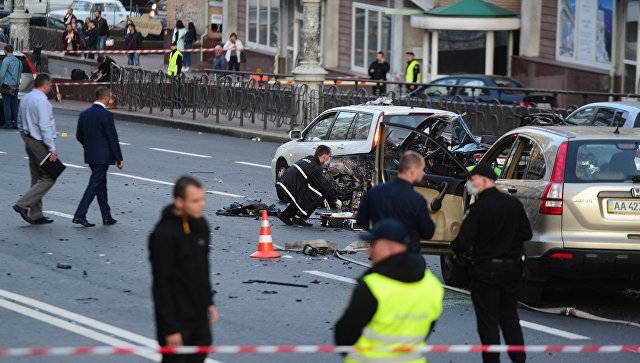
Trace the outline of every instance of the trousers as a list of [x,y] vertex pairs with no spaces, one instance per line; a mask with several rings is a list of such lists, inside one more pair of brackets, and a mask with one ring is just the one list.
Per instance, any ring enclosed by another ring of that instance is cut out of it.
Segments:
[[81,200],[75,213],[73,218],[85,218],[88,210],[94,198],[97,198],[103,220],[111,218],[110,206],[108,205],[107,186],[107,172],[110,165],[90,164],[90,166],[92,173],[90,177],[89,183],[86,188]]
[[[184,346],[210,346],[212,343],[212,336],[209,323],[207,320],[193,325],[182,327],[180,330]],[[204,362],[207,356],[206,354],[189,354],[187,355],[163,355],[162,363],[200,363]],[[166,346],[166,336],[159,336],[158,341],[161,346]]]
[[55,180],[48,175],[40,167],[40,162],[46,157],[49,152],[47,147],[43,142],[26,136],[25,141],[25,148],[29,161],[29,167],[31,179],[30,188],[16,203],[19,207],[25,208],[30,210],[29,216],[33,221],[44,217],[42,211],[42,199],[46,194],[55,184]]

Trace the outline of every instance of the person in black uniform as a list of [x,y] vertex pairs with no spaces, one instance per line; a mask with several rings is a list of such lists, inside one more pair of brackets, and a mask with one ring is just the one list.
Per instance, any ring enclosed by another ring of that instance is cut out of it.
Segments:
[[[152,266],[153,283],[152,287],[158,343],[162,346],[177,347],[184,346],[209,346],[212,342],[210,326],[218,320],[218,313],[213,301],[213,293],[209,278],[210,274],[209,261],[210,229],[208,223],[203,217],[206,193],[200,182],[191,177],[185,176],[177,180],[174,189],[174,203],[164,208],[160,219],[149,238],[150,261]],[[193,354],[191,355],[163,355],[162,363],[203,363],[207,354]]]
[[366,193],[360,203],[356,219],[358,225],[368,230],[384,218],[392,218],[401,221],[410,235],[409,252],[426,268],[426,263],[420,252],[420,239],[430,239],[434,234],[435,226],[430,216],[426,198],[413,190],[413,184],[422,181],[424,174],[425,162],[421,155],[413,151],[407,151],[400,158],[397,178],[391,182],[376,186]]
[[331,158],[331,149],[324,145],[319,145],[316,149],[315,156],[308,156],[302,159],[287,169],[276,186],[277,195],[281,200],[291,204],[282,212],[277,216],[281,221],[287,225],[296,225],[308,227],[312,225],[306,221],[319,206],[326,200],[340,210],[342,206],[341,201],[337,199],[336,194],[326,178],[323,175],[323,166],[327,164]]
[[[386,80],[387,74],[390,70],[390,66],[388,62],[385,61],[384,52],[381,51],[376,54],[376,60],[370,64],[368,71],[371,80]],[[377,83],[372,89],[374,95],[386,95],[386,83]]]
[[[477,200],[469,208],[462,223],[458,236],[453,242],[452,247],[456,256],[471,259],[470,275],[471,279],[470,291],[476,314],[478,334],[483,345],[500,344],[500,329],[507,345],[524,345],[524,340],[517,310],[517,302],[522,276],[522,262],[521,257],[524,241],[532,239],[532,230],[523,205],[516,197],[498,191],[495,186],[496,174],[489,164],[484,163],[476,166],[470,173],[467,188],[471,194],[477,195]],[[483,362],[487,363],[500,362],[499,353],[483,353]],[[525,363],[525,353],[509,353],[512,362]]]

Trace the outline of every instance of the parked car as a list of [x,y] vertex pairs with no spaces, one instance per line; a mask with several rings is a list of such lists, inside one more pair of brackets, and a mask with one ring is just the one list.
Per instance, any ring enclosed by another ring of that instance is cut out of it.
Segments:
[[45,15],[49,12],[54,10],[63,9],[68,9],[70,2],[69,0],[25,0],[25,10],[31,15]]
[[[127,19],[127,16],[139,16],[138,12],[128,12],[119,0],[74,0],[69,7],[73,9],[73,14],[77,17],[79,24],[82,24],[84,19],[89,18],[93,19],[95,11],[100,10],[102,13],[102,17],[107,20],[108,25],[111,27]],[[66,8],[49,12],[51,16],[59,19],[63,19],[67,11]]]
[[[510,77],[467,74],[456,75],[440,78],[424,86],[418,88],[404,97],[411,98],[450,99],[461,100],[469,102],[483,102],[512,105],[515,104],[527,107],[535,107],[547,109],[559,107],[555,96],[536,93],[528,94],[524,91],[527,87],[521,82],[516,79]],[[489,90],[473,88],[474,87],[519,88],[524,89],[523,91],[513,90]]]
[[[61,30],[65,30],[65,24],[60,20],[55,18],[49,17],[42,15],[35,15],[30,18],[30,26],[44,27],[52,29]],[[0,19],[0,31],[8,37],[10,34],[10,19],[7,17]]]
[[[523,254],[525,265],[523,300],[532,303],[540,299],[543,288],[549,283],[569,282],[572,286],[577,281],[599,282],[612,286],[618,283],[625,287],[640,286],[637,273],[640,269],[640,234],[637,229],[640,222],[640,129],[621,129],[616,134],[614,128],[554,126],[550,127],[528,126],[510,131],[500,138],[484,155],[480,161],[499,167],[500,175],[496,183],[499,190],[517,196],[525,207],[534,231],[533,239],[525,243]],[[457,234],[465,211],[471,201],[464,187],[466,179],[462,166],[453,161],[448,169],[427,165],[425,179],[414,188],[430,200],[430,211],[436,226],[436,233],[431,241],[422,241],[423,252],[441,255],[441,267],[444,280],[449,285],[460,285],[465,283],[465,272],[452,260],[450,244]],[[400,154],[409,149],[423,152],[410,144],[399,151],[381,147],[376,154],[376,174],[373,179],[375,184],[392,180],[397,173],[397,160]],[[414,128],[410,137],[428,138],[428,134]],[[387,128],[397,128],[383,123],[380,132],[388,132]],[[440,152],[446,155],[447,151],[444,147]]]
[[640,102],[634,101],[623,101],[621,102],[601,102],[588,104],[579,108],[565,118],[566,122],[573,125],[610,126],[618,126],[626,128],[640,128]]

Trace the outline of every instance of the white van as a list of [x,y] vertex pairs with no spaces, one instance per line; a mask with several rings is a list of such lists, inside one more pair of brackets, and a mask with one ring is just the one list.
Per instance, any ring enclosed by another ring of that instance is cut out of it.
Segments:
[[48,14],[51,10],[66,9],[72,4],[72,0],[25,0],[25,9],[32,15],[43,15]]
[[84,19],[89,18],[93,19],[95,11],[99,9],[102,13],[102,16],[107,22],[110,27],[125,21],[130,14],[132,17],[139,16],[139,14],[127,11],[119,0],[74,0],[70,5],[62,9],[50,11],[50,16],[61,19],[63,19],[66,13],[66,9],[70,7],[72,8],[79,23],[83,23]]

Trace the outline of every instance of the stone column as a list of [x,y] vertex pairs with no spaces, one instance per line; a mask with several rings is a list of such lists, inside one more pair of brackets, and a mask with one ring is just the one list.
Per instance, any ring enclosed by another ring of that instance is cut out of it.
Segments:
[[9,17],[10,21],[10,36],[14,41],[15,48],[19,51],[30,50],[30,26],[29,24],[31,16],[25,12],[25,0],[16,0],[15,5],[15,9]]
[[[306,102],[299,102],[306,110],[301,110],[297,121],[298,125],[305,121],[309,121],[320,112],[319,94],[327,73],[325,69],[319,64],[318,49],[320,41],[320,0],[304,0],[303,7],[303,51],[300,64],[292,71],[296,86],[308,85],[308,91],[306,97]],[[303,119],[305,114],[309,115]]]
[[493,75],[494,61],[495,37],[495,31],[487,31],[486,34],[485,67],[485,75]]

